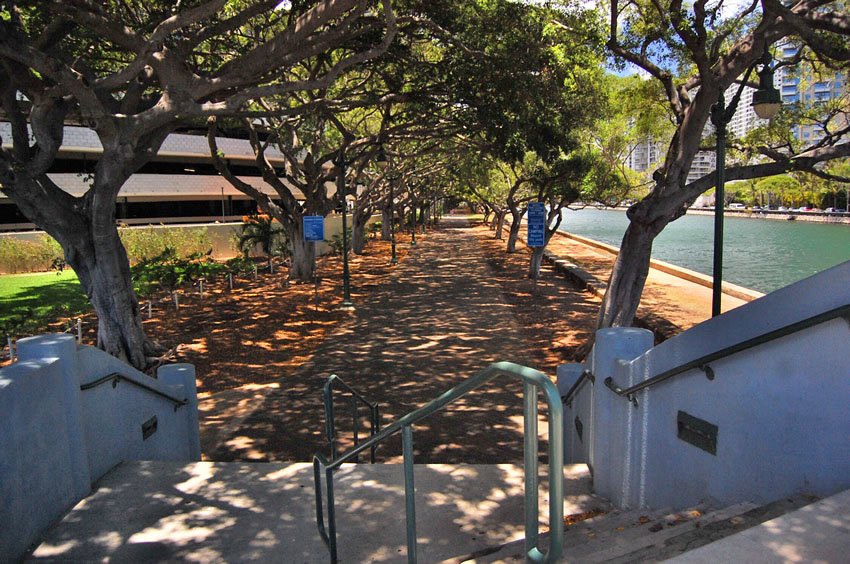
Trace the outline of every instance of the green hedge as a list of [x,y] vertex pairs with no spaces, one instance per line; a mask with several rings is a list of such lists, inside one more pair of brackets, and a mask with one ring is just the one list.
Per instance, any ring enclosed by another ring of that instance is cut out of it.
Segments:
[[119,228],[119,234],[127,252],[130,263],[135,264],[151,259],[160,255],[167,249],[172,249],[178,257],[185,258],[205,254],[213,247],[206,227],[182,228],[177,227],[171,228],[154,227],[132,228]]
[[[206,227],[183,228],[161,228],[157,227],[131,228],[119,228],[119,233],[131,264],[136,264],[160,255],[167,249],[173,249],[179,257],[189,257],[207,253],[213,246]],[[57,241],[45,234],[33,241],[10,236],[0,237],[0,272],[12,274],[31,272],[45,272],[64,262],[64,253]]]
[[54,239],[45,234],[35,241],[27,240],[6,236],[0,237],[0,271],[7,273],[18,273],[42,271],[46,271],[63,259],[62,249]]

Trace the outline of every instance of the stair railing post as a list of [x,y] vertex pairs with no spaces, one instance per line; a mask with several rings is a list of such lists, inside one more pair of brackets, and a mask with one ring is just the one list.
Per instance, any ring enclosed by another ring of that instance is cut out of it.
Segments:
[[538,546],[538,523],[539,519],[538,496],[538,424],[536,387],[527,381],[523,383],[524,420],[524,491],[525,501],[524,505],[525,519],[525,549],[526,555]]
[[[353,426],[354,446],[359,446],[359,432],[358,409],[357,398],[352,392],[351,401],[351,406],[353,422]],[[355,462],[359,462],[359,454],[354,460]]]
[[412,564],[416,562],[416,546],[417,542],[416,537],[415,496],[412,429],[410,425],[405,425],[402,430],[404,471],[405,487],[406,524],[407,542],[408,562]]
[[333,469],[326,469],[327,504],[328,522],[328,531],[330,555],[332,564],[336,564],[338,559],[337,550],[337,544],[335,518],[335,505],[333,483]]
[[326,435],[331,447],[331,461],[337,459],[337,448],[333,396],[332,381],[330,378],[323,390],[323,399],[325,411],[325,415]]
[[[380,414],[377,402],[370,410],[371,422],[370,438],[374,437],[380,430]],[[376,455],[377,443],[370,446],[370,463],[375,465],[376,459]]]

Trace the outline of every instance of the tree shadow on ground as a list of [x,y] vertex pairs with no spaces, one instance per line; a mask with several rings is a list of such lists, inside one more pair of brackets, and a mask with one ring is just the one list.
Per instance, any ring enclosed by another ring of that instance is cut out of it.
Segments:
[[[356,275],[355,314],[319,345],[309,362],[293,375],[282,378],[261,404],[210,457],[216,460],[250,459],[308,461],[315,451],[327,452],[321,391],[327,377],[336,374],[372,401],[380,404],[386,422],[399,418],[495,362],[505,360],[538,368],[554,377],[554,367],[565,360],[559,345],[550,340],[568,325],[576,343],[592,329],[596,308],[582,292],[579,296],[562,281],[531,282],[520,277],[525,264],[522,254],[500,256],[487,239],[487,230],[465,228],[447,221],[441,228],[430,233],[388,277]],[[429,418],[414,428],[415,462],[489,463],[522,461],[522,384],[501,378]],[[398,438],[379,449],[379,457],[385,461],[397,460],[401,449]],[[351,422],[340,414],[340,434],[347,437]],[[494,255],[502,263],[498,268],[491,266]]]
[[[119,466],[100,480],[93,494],[48,532],[31,560],[68,561],[243,561],[327,562],[328,552],[317,532],[312,469],[311,465],[257,464],[214,465],[207,463],[137,462]],[[500,466],[416,466],[414,479],[417,487],[416,522],[419,561],[436,562],[519,539],[523,536],[523,477],[520,468]],[[396,562],[406,556],[403,473],[401,465],[345,465],[335,474],[337,541],[342,562]],[[546,478],[542,479],[539,498],[541,529],[547,529]]]

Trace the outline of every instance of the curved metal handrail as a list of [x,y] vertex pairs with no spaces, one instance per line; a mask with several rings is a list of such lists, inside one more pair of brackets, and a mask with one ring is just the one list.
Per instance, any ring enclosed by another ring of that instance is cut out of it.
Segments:
[[[524,446],[526,558],[533,562],[557,562],[563,552],[563,475],[562,404],[556,387],[546,375],[536,370],[508,362],[497,362],[421,407],[390,424],[373,437],[356,446],[331,462],[318,452],[313,456],[317,523],[320,535],[330,551],[332,563],[337,561],[337,554],[333,486],[333,473],[343,464],[365,450],[398,433],[402,432],[406,502],[408,562],[416,562],[415,507],[413,493],[413,466],[412,425],[427,417],[496,377],[504,375],[516,377],[524,381]],[[539,528],[538,519],[537,401],[535,387],[543,390],[549,410],[549,500],[550,544],[548,552],[544,553],[538,547]],[[323,467],[326,476],[328,523],[325,527],[321,487],[321,471]]]
[[137,381],[119,373],[116,372],[108,374],[90,382],[80,386],[80,391],[85,391],[99,386],[107,382],[112,382],[114,388],[118,382],[122,380],[156,395],[161,397],[174,403],[174,408],[175,412],[178,408],[189,404],[188,399],[185,398],[181,399],[166,393],[151,386]]
[[705,355],[672,368],[628,388],[622,388],[610,376],[604,380],[604,384],[615,393],[620,396],[625,397],[636,406],[638,405],[634,393],[656,385],[682,373],[695,369],[703,370],[709,379],[714,379],[714,372],[709,363],[789,335],[839,317],[846,317],[850,323],[850,304],[844,305],[790,324]]

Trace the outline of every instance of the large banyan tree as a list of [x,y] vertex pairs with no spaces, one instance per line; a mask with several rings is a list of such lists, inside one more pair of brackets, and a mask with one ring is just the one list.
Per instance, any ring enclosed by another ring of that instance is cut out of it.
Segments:
[[[753,0],[733,13],[729,2],[700,0],[688,4],[678,0],[611,0],[609,48],[617,58],[639,67],[660,84],[675,123],[675,129],[662,166],[653,173],[653,187],[649,195],[628,210],[629,223],[600,311],[599,326],[627,326],[633,322],[648,272],[653,240],[669,223],[682,216],[698,196],[714,185],[714,174],[689,182],[687,177],[694,159],[703,144],[703,132],[718,97],[743,77],[748,69],[760,60],[765,52],[778,45],[795,46],[797,54],[790,60],[779,61],[779,65],[793,65],[806,61],[815,61],[831,72],[847,68],[850,60],[850,15],[845,1],[817,0]],[[850,108],[845,107],[825,113],[822,125],[824,136],[811,144],[787,140],[779,146],[764,144],[750,147],[751,152],[761,157],[746,164],[727,167],[726,180],[752,179],[799,169],[824,175],[819,165],[828,160],[850,155],[848,139]]]
[[[115,225],[116,196],[127,179],[155,156],[166,137],[183,123],[203,124],[207,116],[257,117],[250,110],[252,101],[292,91],[326,87],[347,69],[384,53],[395,34],[395,17],[389,0],[333,0],[281,2],[277,0],[163,0],[0,1],[0,117],[12,125],[11,148],[0,150],[0,186],[30,220],[60,242],[68,263],[75,271],[98,316],[98,345],[141,369],[156,350],[143,331],[137,299],[132,286],[128,261]],[[63,126],[70,123],[89,127],[97,134],[103,149],[90,184],[83,196],[73,197],[50,179],[49,172],[63,141]],[[345,54],[313,76],[290,72],[303,60],[327,55],[343,45]]]

